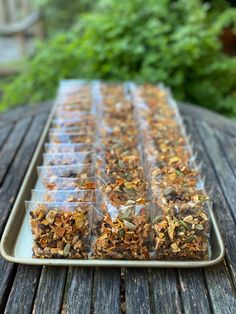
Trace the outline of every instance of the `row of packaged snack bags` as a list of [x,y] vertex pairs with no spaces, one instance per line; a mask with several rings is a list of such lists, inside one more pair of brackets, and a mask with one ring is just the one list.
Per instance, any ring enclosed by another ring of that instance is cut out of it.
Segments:
[[92,89],[91,85],[85,84],[80,84],[76,81],[72,82],[66,82],[60,87],[56,101],[56,105],[54,117],[49,132],[49,142],[45,144],[45,152],[43,155],[43,165],[38,167],[38,179],[35,188],[32,192],[31,201],[26,202],[26,208],[30,215],[30,221],[33,238],[33,256],[37,258],[70,258],[87,259],[91,240],[91,222],[96,200],[95,188],[96,184],[94,163],[95,161],[95,151],[94,147],[96,132],[96,123],[94,115]]
[[155,259],[155,249],[152,244],[152,239],[151,208],[148,203],[145,176],[144,170],[139,149],[138,136],[138,127],[133,114],[133,104],[127,92],[122,85],[111,86],[109,85],[100,86],[102,99],[100,123],[98,128],[99,140],[102,145],[101,159],[97,171],[99,171],[99,190],[101,199],[99,203],[101,209],[101,213],[99,233],[93,246],[93,257],[100,259],[133,259],[144,260]]
[[[154,259],[208,259],[208,247],[209,225],[208,216],[201,206],[191,206],[191,200],[181,200],[178,188],[178,182],[166,181],[160,166],[165,160],[160,158],[168,147],[153,135],[159,131],[149,124],[148,117],[143,107],[145,98],[141,102],[133,91],[133,98],[127,98],[123,86],[89,85],[82,86],[75,85],[60,89],[55,116],[49,136],[50,143],[46,143],[43,166],[38,167],[39,178],[35,188],[32,192],[32,201],[25,203],[30,214],[31,226],[34,240],[33,249],[34,256],[40,258],[75,258],[84,259],[88,258],[139,259],[143,260]],[[168,102],[159,104],[157,96],[156,109],[151,114],[164,121],[163,108],[169,107]],[[181,171],[171,164],[170,178]],[[168,122],[173,123],[176,114],[172,111]],[[179,210],[179,201],[183,201],[185,208]],[[178,131],[178,126],[174,124],[171,131]],[[191,157],[187,151],[186,162]],[[189,175],[183,172],[181,178]],[[160,141],[156,147],[155,139]],[[163,122],[162,129],[166,130]],[[167,127],[166,138],[169,132]],[[163,149],[160,153],[160,145]]]
[[167,255],[169,259],[210,259],[210,237],[209,198],[204,188],[204,181],[200,176],[182,121],[175,103],[167,91],[153,86],[137,87],[133,85],[135,110],[139,125],[141,136],[142,149],[146,166],[150,194],[152,203],[156,204],[160,211],[160,215],[157,215],[154,225],[156,232],[154,238],[156,244],[156,248],[159,256]]

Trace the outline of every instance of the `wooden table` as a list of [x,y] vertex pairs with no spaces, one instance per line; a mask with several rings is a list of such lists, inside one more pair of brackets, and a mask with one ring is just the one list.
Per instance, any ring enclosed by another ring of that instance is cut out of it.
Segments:
[[[36,267],[12,264],[7,262],[0,258],[0,313],[24,314],[33,312],[46,314],[51,313],[88,313],[113,314],[120,313],[121,309],[129,314],[150,313],[189,313],[193,314],[216,313],[223,314],[236,312],[236,300],[235,296],[236,276],[236,124],[220,116],[200,108],[181,104],[180,108],[185,120],[188,133],[191,134],[195,149],[198,153],[197,160],[203,162],[202,170],[206,177],[206,185],[209,190],[214,185],[213,197],[214,201],[214,209],[224,238],[226,249],[226,256],[224,262],[215,267],[204,269],[129,269],[46,267]],[[0,235],[1,235],[33,153],[48,114],[50,102],[33,107],[21,107],[0,115]]]

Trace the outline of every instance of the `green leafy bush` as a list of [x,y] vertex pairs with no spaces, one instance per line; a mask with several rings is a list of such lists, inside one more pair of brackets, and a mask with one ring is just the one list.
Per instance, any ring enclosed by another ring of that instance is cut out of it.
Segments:
[[90,10],[94,4],[94,0],[42,0],[36,0],[37,4],[40,8],[42,12],[44,20],[44,23],[47,35],[50,37],[54,35],[59,31],[67,30],[68,28],[72,26],[74,22],[78,19],[78,15]]
[[180,0],[176,1],[166,0],[137,0],[127,1],[101,0],[92,12],[82,16],[77,24],[68,32],[58,35],[53,39],[42,45],[33,59],[28,61],[25,71],[5,87],[4,93],[3,104],[15,104],[42,100],[53,96],[59,80],[63,78],[77,77],[90,78],[101,78],[111,80],[134,80],[141,83],[146,82],[156,83],[161,81],[170,86],[178,99],[186,100],[229,114],[236,114],[236,75],[236,58],[230,58],[223,54],[220,42],[218,38],[224,25],[235,20],[235,10],[231,9],[220,15],[217,20],[210,19],[208,15],[208,5],[196,0]]

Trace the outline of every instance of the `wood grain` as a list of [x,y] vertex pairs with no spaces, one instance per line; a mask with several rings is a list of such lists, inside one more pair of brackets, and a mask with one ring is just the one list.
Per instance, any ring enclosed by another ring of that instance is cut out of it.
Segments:
[[120,314],[120,278],[121,272],[120,268],[96,268],[94,275],[94,285],[93,289],[94,301],[93,307],[94,313],[99,314],[110,314],[108,313],[116,314]]
[[66,286],[65,293],[63,308],[65,313],[78,314],[89,314],[91,309],[92,304],[93,276],[93,268],[73,267],[69,269]]
[[[43,114],[36,117],[32,122],[31,127],[26,130],[29,124],[24,121],[22,122],[24,126],[24,133],[22,130],[21,134],[22,136],[26,132],[24,139],[18,151],[13,153],[15,154],[14,160],[2,185],[0,191],[0,197],[1,201],[0,206],[0,235],[1,235],[7,218],[9,214],[11,208],[15,200],[18,190],[23,179],[29,163],[33,154],[36,145],[43,127],[43,123],[44,123],[47,116]],[[13,147],[14,143],[10,144],[9,141],[6,145],[9,147]],[[6,160],[5,167],[8,163]],[[16,136],[14,133],[14,138]],[[3,160],[2,163],[3,166]]]
[[152,295],[151,300],[153,300],[153,309],[155,313],[171,314],[172,313],[182,313],[181,305],[181,301],[179,293],[179,285],[178,274],[177,270],[171,269],[154,269],[150,271],[150,295]]
[[[17,145],[15,148],[16,152],[11,153],[16,155],[13,162],[11,165],[0,189],[0,197],[1,201],[0,206],[0,236],[2,233],[8,216],[17,194],[18,190],[23,179],[25,173],[27,169],[28,164],[34,151],[35,146],[42,130],[44,121],[48,115],[43,114],[35,118],[32,123],[30,128],[28,130],[30,133],[27,134],[22,143],[21,147],[17,151]],[[6,294],[9,294],[11,290],[11,286],[13,282],[17,267],[17,266],[7,262],[0,258],[0,309],[4,307],[6,303]],[[22,283],[19,281],[15,281],[20,285]],[[6,144],[10,147],[9,143]]]
[[236,204],[235,189],[236,183],[236,179],[233,174],[226,157],[221,148],[218,141],[216,136],[214,130],[205,123],[198,123],[197,125],[198,131],[202,139],[208,139],[204,142],[206,150],[214,168],[223,193],[226,200],[228,204],[235,221],[236,223],[236,210],[235,212]]
[[180,279],[181,295],[183,307],[185,313],[197,314],[201,313],[202,314],[207,314],[211,312],[208,293],[206,285],[205,287],[204,276],[203,271],[198,269],[180,269],[179,272]]
[[214,267],[211,267],[205,270],[206,274],[207,281],[207,285],[211,301],[211,305],[214,313],[218,313],[231,314],[235,312],[236,306],[236,300],[234,291],[231,284],[230,279],[227,273],[227,269],[226,264],[222,263]]
[[0,313],[2,313],[4,311],[5,305],[7,303],[8,297],[11,289],[12,281],[13,283],[15,273],[17,266],[4,260],[0,257]]
[[17,270],[17,272],[11,290],[5,310],[6,314],[18,313],[19,314],[30,314],[32,311],[35,295],[36,293],[41,272],[41,267],[29,266],[24,265],[20,265]]
[[212,194],[212,198],[214,201],[214,207],[213,205],[214,212],[217,218],[222,235],[223,236],[226,250],[226,257],[232,277],[232,279],[236,284],[236,232],[235,223],[232,214],[226,201],[218,178],[215,170],[209,157],[208,153],[208,149],[206,148],[204,143],[207,137],[201,137],[198,132],[198,123],[192,120],[185,120],[185,124],[189,132],[192,136],[194,146],[194,150],[198,152],[197,162],[203,162],[201,171],[202,175],[206,175],[205,186],[207,191],[209,191],[214,187]]
[[13,123],[12,123],[7,126],[1,127],[0,130],[0,152],[9,134],[13,127]]
[[9,110],[3,113],[1,113],[0,118],[0,127],[2,127],[7,125],[16,121],[20,121],[23,118],[35,116],[42,114],[48,114],[52,106],[53,101],[49,101],[41,103],[39,105],[35,104],[36,105],[30,105],[18,107]]
[[67,273],[67,267],[43,267],[41,277],[39,283],[35,301],[33,309],[34,314],[57,314],[61,313],[65,285]]
[[4,177],[7,172],[9,167],[13,161],[13,160],[18,149],[21,144],[25,134],[28,128],[32,118],[25,118],[16,123],[16,124],[13,130],[4,145],[0,153],[0,183],[3,181]]
[[125,288],[125,294],[126,314],[134,314],[138,313],[143,314],[147,314],[151,313],[151,308],[149,290],[148,277],[148,273],[147,269],[138,269],[134,268],[134,269],[126,269]]

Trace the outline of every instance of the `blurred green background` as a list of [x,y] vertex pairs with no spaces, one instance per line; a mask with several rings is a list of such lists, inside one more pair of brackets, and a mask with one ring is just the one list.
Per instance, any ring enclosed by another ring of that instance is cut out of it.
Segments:
[[66,0],[35,0],[42,13],[46,37],[44,41],[37,44],[34,54],[20,62],[22,67],[18,74],[5,77],[0,79],[1,98],[0,103],[0,110],[5,110],[10,107],[22,104],[39,102],[54,97],[60,78],[86,78],[91,79],[100,78],[113,81],[133,80],[139,83],[147,82],[154,83],[162,82],[171,87],[176,99],[200,105],[234,118],[236,117],[236,8],[232,6],[234,1],[218,0],[211,1],[189,0],[178,0],[174,1],[166,0],[133,0],[127,1],[105,0]]

